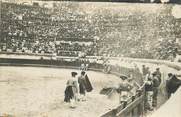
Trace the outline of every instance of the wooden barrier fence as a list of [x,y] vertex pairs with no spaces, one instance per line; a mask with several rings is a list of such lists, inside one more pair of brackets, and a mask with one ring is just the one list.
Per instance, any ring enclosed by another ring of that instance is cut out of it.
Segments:
[[101,117],[140,117],[144,115],[144,104],[145,100],[144,96],[145,97],[144,85],[143,83],[142,87],[141,87],[137,90],[136,94],[131,97],[129,97],[126,101],[122,102],[121,103],[120,105],[115,108],[114,108],[111,110],[101,115]]

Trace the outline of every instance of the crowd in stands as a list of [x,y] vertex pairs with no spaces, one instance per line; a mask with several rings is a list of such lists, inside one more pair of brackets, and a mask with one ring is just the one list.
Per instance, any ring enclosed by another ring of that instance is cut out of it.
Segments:
[[158,59],[169,59],[173,61],[174,58],[176,58],[178,51],[178,49],[180,45],[177,43],[176,44],[176,40],[165,40],[161,41],[159,44],[158,42],[158,47],[156,49],[156,55]]
[[[89,35],[88,37],[89,33],[85,33],[85,31],[89,31],[88,26],[85,26],[86,23],[82,24],[78,23],[72,23],[75,18],[70,19],[69,20],[67,14],[66,17],[61,17],[56,14],[57,17],[53,17],[53,14],[50,9],[39,7],[32,6],[22,5],[8,3],[4,3],[2,4],[1,13],[2,18],[1,29],[1,39],[0,50],[2,51],[13,52],[36,53],[45,53],[52,54],[56,53],[57,55],[68,56],[78,56],[80,51],[84,52],[89,55],[92,55],[94,46],[93,42],[90,36]],[[80,44],[74,41],[82,41],[84,42]],[[89,38],[88,43],[90,44],[87,44],[87,38]],[[56,19],[58,18],[62,18],[63,19]],[[61,41],[64,40],[66,41]]]
[[[1,7],[1,36],[0,51],[13,52],[34,53],[41,54],[55,54],[61,56],[78,56],[82,53],[92,56],[96,55],[103,56],[119,57],[121,56],[139,58],[145,58],[170,59],[170,57],[175,58],[178,49],[178,45],[175,45],[174,41],[168,41],[157,42],[157,46],[152,44],[153,39],[145,38],[145,31],[147,31],[148,26],[143,27],[142,25],[148,20],[139,13],[138,14],[127,15],[125,11],[121,14],[112,13],[112,11],[104,10],[96,12],[90,15],[83,11],[79,12],[70,7],[66,5],[58,6],[54,9],[37,6],[22,5],[11,3],[2,3]],[[166,28],[164,23],[162,27]],[[151,23],[158,23],[156,21]],[[167,22],[168,25],[171,22]],[[162,40],[168,40],[167,38]],[[157,41],[157,37],[155,40]]]

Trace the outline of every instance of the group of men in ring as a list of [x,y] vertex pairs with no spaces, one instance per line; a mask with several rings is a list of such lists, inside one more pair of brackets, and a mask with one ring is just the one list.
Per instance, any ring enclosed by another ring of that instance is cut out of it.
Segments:
[[94,89],[93,88],[89,79],[88,76],[85,71],[82,71],[80,76],[79,77],[77,72],[71,72],[71,76],[68,80],[66,84],[66,88],[64,93],[65,93],[64,101],[68,103],[70,103],[70,107],[73,108],[77,107],[75,106],[75,102],[80,101],[86,101],[85,95],[86,97],[86,92],[90,92]]

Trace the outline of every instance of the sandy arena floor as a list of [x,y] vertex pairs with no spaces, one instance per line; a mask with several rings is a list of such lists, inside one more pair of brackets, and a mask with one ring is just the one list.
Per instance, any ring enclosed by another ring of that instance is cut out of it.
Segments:
[[99,91],[106,85],[111,83],[116,84],[122,81],[118,77],[111,75],[101,73],[97,72],[89,71],[87,73],[92,83],[94,88],[93,92],[87,94],[87,101],[77,103],[77,108],[73,109],[69,108],[68,104],[63,102],[64,96],[65,85],[67,80],[70,76],[71,71],[77,71],[75,70],[65,69],[51,68],[29,67],[12,67],[8,66],[4,67],[0,66],[0,114],[5,113],[13,115],[16,117],[95,117],[107,111],[118,104],[117,102],[107,99],[107,97],[99,94]]

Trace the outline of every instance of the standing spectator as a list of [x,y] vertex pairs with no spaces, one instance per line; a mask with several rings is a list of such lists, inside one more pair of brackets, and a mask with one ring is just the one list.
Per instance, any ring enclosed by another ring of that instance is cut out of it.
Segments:
[[87,62],[85,66],[85,71],[87,71],[89,67],[89,64]]
[[147,73],[145,65],[142,65],[142,69],[143,79],[145,79]]
[[151,72],[149,68],[150,67],[146,67],[146,73],[145,80],[149,79],[147,78],[150,77],[151,77]]
[[82,62],[80,69],[80,70],[85,71],[85,66],[87,66],[83,63]]
[[152,105],[153,107],[157,107],[157,100],[158,92],[158,88],[160,84],[159,78],[158,77],[156,73],[154,72],[152,75],[153,79],[152,77],[153,83],[153,101]]
[[152,105],[153,101],[153,82],[150,74],[149,77],[148,75],[145,81],[145,85],[146,99],[146,109],[150,110],[151,112],[153,109]]
[[166,89],[168,94],[168,98],[170,98],[171,95],[176,92],[176,91],[179,87],[180,85],[181,87],[181,80],[179,80],[176,76],[171,73],[169,73],[168,76],[168,78],[166,82]]
[[154,75],[155,73],[159,81],[159,86],[161,83],[161,75],[160,68],[156,68],[156,72],[155,70]]
[[146,74],[149,74],[150,72],[150,68],[148,67],[146,67]]

